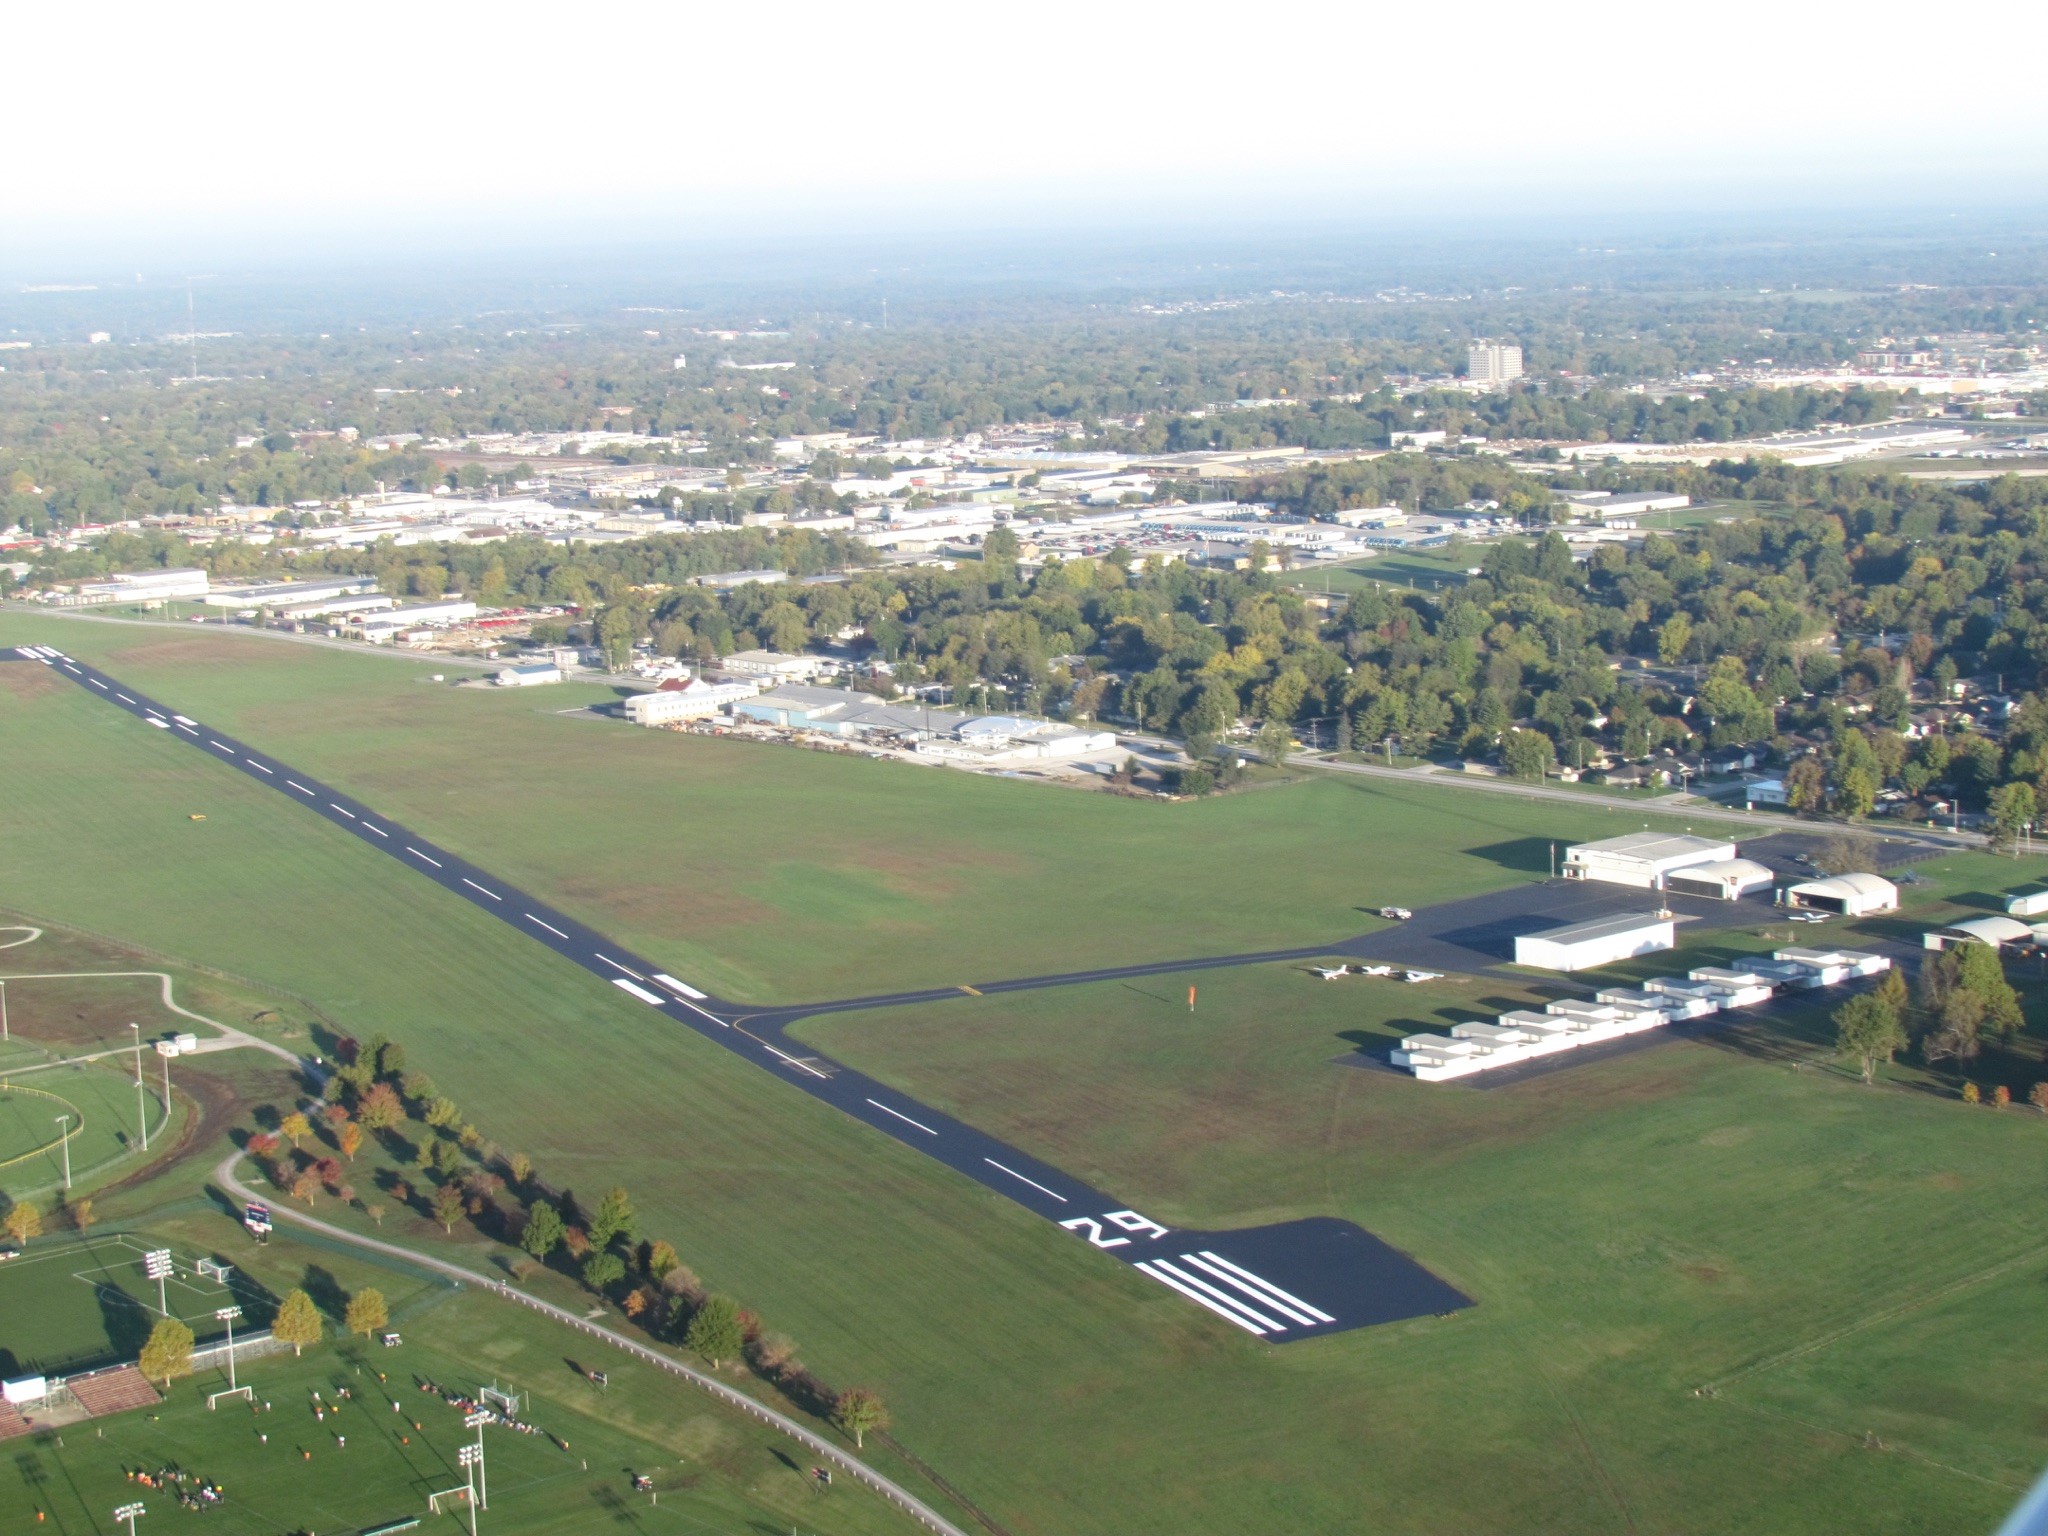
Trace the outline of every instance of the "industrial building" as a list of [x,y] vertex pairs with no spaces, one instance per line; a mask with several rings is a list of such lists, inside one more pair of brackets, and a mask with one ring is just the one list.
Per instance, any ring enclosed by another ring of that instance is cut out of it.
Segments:
[[309,579],[302,581],[272,581],[241,583],[212,587],[202,599],[207,605],[229,608],[277,608],[287,605],[299,605],[372,592],[377,584],[374,576],[364,575]]
[[402,631],[418,628],[440,627],[476,619],[479,610],[475,603],[467,600],[451,600],[437,603],[418,605],[362,615],[352,622],[364,639],[374,643],[387,643]]
[[636,725],[655,727],[711,716],[732,705],[758,697],[758,690],[750,683],[711,683],[699,677],[683,681],[670,680],[654,690],[635,694],[624,700],[623,711],[626,718]]
[[837,664],[824,657],[783,653],[765,650],[750,650],[727,656],[719,664],[721,670],[735,677],[757,678],[773,682],[804,682],[824,672],[837,670]]
[[1757,890],[1768,890],[1776,879],[1770,868],[1752,860],[1736,858],[1680,867],[1666,875],[1666,889],[1675,893],[1731,901]]
[[1854,917],[1896,910],[1899,903],[1897,886],[1870,873],[1848,873],[1788,886],[1784,892],[1783,903],[1788,908],[1812,910]]
[[563,674],[560,668],[549,662],[515,665],[502,669],[493,675],[493,682],[499,686],[533,686],[563,682]]
[[1598,881],[1649,889],[1663,889],[1670,873],[1690,867],[1736,860],[1735,843],[1686,835],[1655,833],[1646,831],[1568,848],[1562,872],[1566,878]]
[[1569,1000],[1548,1003],[1542,1012],[1515,1009],[1491,1021],[1455,1025],[1448,1035],[1428,1034],[1405,1037],[1390,1058],[1425,1082],[1460,1078],[1627,1037],[1679,1021],[1764,1002],[1780,991],[1815,988],[1878,974],[1892,967],[1887,956],[1853,951],[1786,948],[1744,969],[1700,967],[1682,978],[1655,978],[1636,989],[1621,987],[1600,990],[1593,1001]]
[[737,719],[910,749],[923,757],[973,766],[1076,757],[1115,746],[1114,733],[1019,717],[975,717],[952,711],[887,703],[871,694],[827,688],[787,686],[735,701],[730,710]]
[[71,591],[50,593],[44,600],[52,606],[68,607],[157,602],[206,598],[210,590],[210,578],[204,569],[175,568],[114,574],[104,580],[84,582]]
[[1514,943],[1515,963],[1552,971],[1569,972],[1599,967],[1630,957],[1669,950],[1675,946],[1675,919],[1650,915],[1623,915],[1574,924],[1538,933],[1516,936]]

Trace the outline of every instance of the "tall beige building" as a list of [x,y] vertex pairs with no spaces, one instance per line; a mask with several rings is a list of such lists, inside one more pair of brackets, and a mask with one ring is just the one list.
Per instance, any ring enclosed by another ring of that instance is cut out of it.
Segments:
[[1517,345],[1476,341],[1471,343],[1468,352],[1468,376],[1472,383],[1492,386],[1502,385],[1523,375],[1522,349]]

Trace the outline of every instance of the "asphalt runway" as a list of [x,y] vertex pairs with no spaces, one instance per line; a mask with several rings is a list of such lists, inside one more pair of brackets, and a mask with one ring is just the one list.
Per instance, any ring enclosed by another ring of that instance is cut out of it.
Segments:
[[780,1009],[750,1009],[713,996],[353,798],[206,724],[172,710],[98,669],[45,646],[0,651],[0,659],[46,666],[147,724],[223,761],[576,964],[595,977],[769,1073],[1034,1213],[1245,1332],[1272,1342],[1284,1342],[1471,1306],[1473,1300],[1353,1223],[1320,1217],[1221,1233],[1172,1230],[1046,1163],[801,1045],[784,1032],[791,1021],[814,1013],[891,1006],[1187,970],[1310,958],[1332,952],[1328,946],[1166,962],[886,995]]

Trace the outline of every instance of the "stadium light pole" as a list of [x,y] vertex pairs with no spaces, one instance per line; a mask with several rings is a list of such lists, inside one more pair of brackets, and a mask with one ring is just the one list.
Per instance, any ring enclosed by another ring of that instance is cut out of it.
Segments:
[[217,1310],[215,1314],[216,1319],[224,1322],[227,1327],[227,1353],[231,1392],[239,1389],[236,1378],[234,1344],[232,1327],[235,1319],[241,1316],[242,1310],[239,1306],[229,1306]]
[[464,1425],[476,1430],[475,1452],[478,1492],[478,1500],[482,1507],[488,1507],[487,1468],[484,1458],[483,1426],[492,1421],[492,1416],[488,1411],[481,1410],[465,1415]]
[[144,1253],[145,1276],[158,1282],[160,1295],[160,1313],[166,1318],[170,1317],[167,1304],[167,1281],[173,1272],[173,1261],[170,1249],[160,1249]]
[[5,988],[5,982],[0,980],[0,1041],[12,1040],[8,1025]]
[[114,1512],[114,1518],[127,1524],[129,1528],[129,1536],[134,1536],[135,1520],[146,1512],[146,1506],[139,1502],[135,1502],[117,1508]]
[[142,1069],[142,1057],[139,1024],[131,1021],[129,1026],[134,1035],[135,1067],[135,1081],[138,1093],[138,1110],[141,1150],[147,1152],[148,1140],[146,1106],[146,1093]]
[[465,1470],[469,1494],[468,1498],[472,1536],[477,1536],[477,1502],[475,1478],[476,1466],[482,1459],[481,1445],[463,1445],[458,1448],[458,1462]]
[[68,1193],[72,1187],[72,1181],[69,1152],[69,1135],[68,1124],[71,1117],[67,1114],[61,1114],[55,1117],[60,1126],[60,1144],[63,1155],[64,1179],[63,1189]]

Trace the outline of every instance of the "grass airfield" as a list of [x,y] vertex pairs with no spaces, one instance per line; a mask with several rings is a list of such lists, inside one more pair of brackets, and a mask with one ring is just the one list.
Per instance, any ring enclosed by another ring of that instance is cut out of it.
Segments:
[[[1202,974],[1192,1018],[1180,977],[808,1021],[807,1038],[1173,1220],[1223,1226],[1321,1212],[1358,1219],[1478,1298],[1471,1311],[1267,1350],[953,1177],[691,1039],[655,1030],[630,1003],[231,772],[64,687],[10,687],[0,668],[0,722],[29,813],[0,845],[0,865],[19,904],[299,990],[355,1029],[399,1036],[480,1124],[564,1182],[621,1183],[707,1280],[759,1307],[831,1378],[875,1383],[894,1404],[900,1437],[1014,1532],[1430,1530],[1988,1530],[2048,1454],[2023,1384],[2048,1363],[2048,1326],[2030,1300],[2048,1270],[2033,1203],[2048,1165],[2048,1118],[1963,1108],[1914,1071],[1871,1091],[1819,1060],[1819,1018],[1776,1013],[1724,1041],[1676,1043],[1494,1092],[1424,1084],[1332,1063],[1356,1045],[1514,996],[1498,978],[1414,988],[1322,983],[1284,967]],[[1542,874],[1547,843],[1630,829],[1626,815],[1478,796],[1314,784],[1177,808],[610,727],[546,714],[538,697],[437,692],[405,664],[243,644],[259,661],[130,659],[87,646],[98,627],[48,625],[3,638],[48,638],[341,784],[660,956],[735,955],[717,984],[799,997],[1337,937],[1370,925],[1354,908],[1383,899],[1415,905]],[[773,915],[695,927],[676,916],[745,870]],[[1927,898],[1960,908],[2043,867],[1963,860]],[[865,903],[828,877],[834,861],[879,843],[898,850]],[[566,869],[591,886],[618,861],[632,896],[565,887]]]

